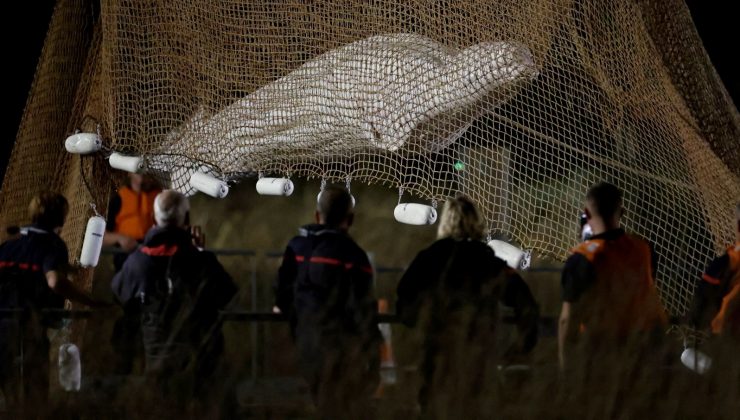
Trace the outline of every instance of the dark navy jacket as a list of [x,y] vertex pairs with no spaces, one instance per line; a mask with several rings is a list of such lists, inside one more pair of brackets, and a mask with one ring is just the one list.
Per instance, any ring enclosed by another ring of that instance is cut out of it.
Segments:
[[[142,245],[128,257],[121,270],[115,276],[112,282],[113,293],[124,308],[131,313],[141,313],[142,334],[147,357],[147,370],[151,370],[149,365],[150,361],[167,357],[172,348],[163,347],[168,343],[174,343],[196,350],[208,340],[222,340],[218,324],[219,311],[225,307],[238,290],[213,253],[198,250],[193,244],[189,232],[183,229],[154,227],[148,232]],[[156,290],[169,275],[182,287],[182,296],[172,300],[175,304],[160,309],[149,300],[153,296],[162,296],[162,292]],[[178,327],[172,324],[174,318],[185,319],[185,324]],[[163,312],[172,310],[173,305],[176,311],[189,311],[188,314]]]
[[0,244],[0,309],[12,310],[21,309],[27,310],[21,315],[20,320],[8,316],[0,317],[0,387],[5,388],[18,367],[15,363],[19,355],[19,340],[22,336],[24,345],[23,366],[25,380],[23,385],[28,397],[32,390],[46,396],[49,384],[49,341],[46,334],[46,326],[60,327],[60,320],[39,316],[39,310],[48,308],[61,309],[65,299],[51,290],[48,286],[45,275],[50,271],[65,272],[68,265],[68,250],[61,238],[49,229],[45,229],[41,226],[35,225],[23,228],[20,236]]
[[373,321],[378,308],[372,292],[373,280],[373,271],[366,254],[347,234],[323,225],[314,224],[301,227],[298,235],[289,242],[284,254],[275,288],[277,306],[290,317],[293,326],[299,335],[302,327],[317,328],[321,331],[363,335],[369,333],[376,335],[378,330]]
[[23,284],[18,285],[25,297],[25,301],[21,303],[21,307],[29,309],[56,308],[63,308],[64,298],[55,293],[48,287],[45,274],[51,271],[65,271],[68,264],[68,250],[63,240],[49,229],[44,229],[36,224],[22,228],[20,236],[0,244],[0,278],[12,272],[18,273],[23,280]]

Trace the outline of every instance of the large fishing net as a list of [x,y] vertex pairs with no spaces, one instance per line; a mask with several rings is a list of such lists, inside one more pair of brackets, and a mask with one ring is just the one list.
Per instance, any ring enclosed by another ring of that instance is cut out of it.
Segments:
[[107,150],[143,157],[145,169],[173,187],[191,193],[190,176],[199,171],[233,183],[252,175],[320,178],[332,182],[379,183],[399,192],[401,200],[436,202],[463,191],[483,209],[492,236],[501,236],[539,255],[563,260],[577,240],[577,217],[588,186],[606,179],[626,190],[627,228],[651,239],[661,260],[657,280],[665,306],[675,315],[686,312],[699,271],[731,238],[731,219],[735,201],[740,197],[739,116],[703,50],[687,9],[682,1],[436,0],[313,1],[289,0],[238,1],[234,0],[109,1],[61,0],[57,6],[0,197],[3,224],[21,223],[30,196],[41,188],[61,189],[71,200],[73,210],[66,238],[74,254],[79,249],[89,201],[105,204],[113,175],[102,153],[87,158],[66,154],[62,140],[77,129],[100,132]]

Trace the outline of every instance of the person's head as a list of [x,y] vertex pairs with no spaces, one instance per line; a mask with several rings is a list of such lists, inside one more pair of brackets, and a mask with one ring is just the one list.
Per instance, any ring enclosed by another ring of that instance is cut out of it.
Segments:
[[142,186],[144,179],[144,175],[137,173],[130,173],[130,171],[127,175],[128,179],[128,185],[133,191],[138,192],[142,191]]
[[584,211],[588,221],[595,235],[607,230],[614,229],[619,227],[621,218],[624,212],[623,203],[623,196],[621,190],[614,185],[606,182],[602,182],[591,187],[586,196],[586,207]]
[[33,197],[29,205],[29,214],[31,221],[45,229],[57,231],[64,225],[69,209],[68,203],[65,197],[61,194],[49,191],[44,191]]
[[485,222],[477,210],[473,202],[465,196],[459,195],[456,198],[446,201],[440,219],[437,235],[438,239],[451,238],[460,240],[464,239],[481,240],[485,237]]
[[316,213],[316,222],[330,227],[347,231],[352,224],[354,216],[354,210],[352,201],[352,197],[348,191],[344,188],[336,186],[328,186],[322,191],[318,201]]
[[156,196],[154,203],[155,220],[158,227],[175,227],[180,228],[184,227],[189,210],[189,201],[185,195],[174,190],[164,190]]

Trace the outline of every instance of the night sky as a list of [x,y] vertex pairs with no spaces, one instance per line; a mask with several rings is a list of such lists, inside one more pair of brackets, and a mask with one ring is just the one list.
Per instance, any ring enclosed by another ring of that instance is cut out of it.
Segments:
[[[5,64],[5,104],[6,114],[2,120],[2,145],[0,149],[0,176],[4,175],[6,165],[17,131],[53,9],[54,0],[34,0],[13,3],[12,10],[8,4],[3,12],[5,33],[3,38],[5,52],[3,56]],[[702,0],[686,0],[697,28],[712,61],[736,105],[740,102],[740,61],[735,57],[739,36],[737,15],[731,12],[734,2],[725,2]]]

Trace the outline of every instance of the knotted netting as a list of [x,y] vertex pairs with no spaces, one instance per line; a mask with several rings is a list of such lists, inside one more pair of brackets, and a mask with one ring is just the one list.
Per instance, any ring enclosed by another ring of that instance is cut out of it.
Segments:
[[[17,221],[38,181],[59,169],[63,183],[78,210],[93,198],[105,196],[111,175],[102,156],[78,159],[64,154],[61,142],[76,128],[100,131],[107,149],[144,157],[145,168],[175,188],[192,193],[188,179],[196,170],[233,183],[252,175],[319,178],[335,182],[378,183],[401,193],[401,200],[442,201],[460,191],[470,196],[484,213],[492,236],[502,236],[542,256],[563,260],[577,240],[577,219],[587,187],[599,181],[612,181],[625,190],[626,227],[652,241],[660,258],[657,281],[665,304],[674,315],[686,312],[700,270],[731,238],[731,213],[740,194],[739,118],[704,51],[684,3],[677,1],[601,1],[375,0],[369,1],[235,0],[105,1],[98,7],[95,2],[69,0],[58,5],[3,190],[3,222]],[[42,119],[40,109],[64,109],[64,114]],[[82,211],[71,221],[81,227],[87,215]],[[55,78],[75,79],[61,90]],[[79,247],[82,228],[69,241]]]

